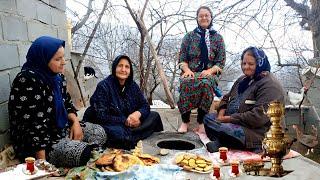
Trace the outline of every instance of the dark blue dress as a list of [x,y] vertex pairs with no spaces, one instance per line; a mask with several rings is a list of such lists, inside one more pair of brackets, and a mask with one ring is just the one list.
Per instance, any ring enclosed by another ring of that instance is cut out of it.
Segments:
[[[95,91],[90,100],[90,107],[86,111],[84,115],[84,120],[102,125],[106,132],[108,137],[107,146],[112,147],[128,149],[133,148],[138,141],[149,136],[154,132],[163,130],[163,126],[159,114],[155,112],[150,112],[150,107],[143,95],[137,84],[133,81],[126,82],[125,86],[121,87],[118,80],[112,74],[99,83]],[[141,114],[141,125],[137,128],[131,128],[126,126],[125,123],[128,116],[135,111],[139,111]]]

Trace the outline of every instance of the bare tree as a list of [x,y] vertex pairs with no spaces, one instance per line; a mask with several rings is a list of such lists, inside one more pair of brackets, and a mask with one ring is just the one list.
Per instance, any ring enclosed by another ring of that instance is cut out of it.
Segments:
[[89,0],[88,3],[87,10],[86,14],[81,18],[83,19],[78,20],[80,21],[76,23],[72,28],[71,33],[73,34],[84,25],[85,25],[90,16],[90,15],[93,11],[92,6],[92,2],[95,0]]
[[100,13],[98,17],[98,19],[89,37],[88,41],[82,54],[82,58],[83,57],[79,62],[76,69],[75,74],[75,78],[77,78],[81,67],[82,65],[83,59],[85,56],[89,48],[94,36],[96,32],[98,27],[100,24],[102,17],[103,16],[105,12],[109,1],[107,0],[104,3],[103,8]]
[[319,57],[320,53],[320,4],[319,0],[311,0],[309,1],[311,5],[312,6],[307,6],[307,1],[303,1],[303,3],[298,3],[294,0],[284,0],[287,4],[289,6],[297,12],[301,17],[300,25],[306,30],[308,30],[312,32],[313,43],[314,53],[314,57]]
[[[145,1],[143,8],[140,12],[134,12],[127,0],[124,0],[126,4],[126,8],[128,9],[131,16],[135,22],[137,26],[140,33],[140,40],[139,61],[140,82],[140,86],[141,90],[145,92],[146,90],[146,83],[148,79],[150,68],[151,60],[147,61],[147,68],[146,73],[145,75],[144,64],[144,56],[143,52],[144,46],[144,41],[147,39],[151,53],[158,69],[159,70],[159,74],[163,84],[167,98],[168,101],[171,107],[174,108],[174,105],[173,98],[169,89],[167,83],[166,77],[162,70],[162,66],[157,58],[157,54],[155,47],[153,47],[152,39],[149,35],[148,31],[152,30],[158,24],[162,24],[160,23],[166,19],[166,18],[177,15],[178,14],[170,14],[166,16],[162,17],[160,17],[148,30],[145,26],[143,18],[148,2],[148,0]],[[159,45],[158,48],[159,50]]]
[[[151,51],[151,47],[146,38],[146,34],[149,34],[152,41],[155,45],[155,53],[158,57],[164,69],[165,75],[168,80],[169,91],[174,94],[178,84],[179,70],[176,65],[178,62],[178,54],[181,38],[187,32],[192,30],[196,25],[195,12],[197,7],[189,6],[185,0],[179,0],[151,1],[147,0],[139,1],[135,1],[135,3],[141,3],[141,9],[135,11],[130,5],[131,1],[124,0],[123,2],[109,0],[110,4],[109,15],[110,9],[114,8],[113,16],[109,18],[98,27],[95,35],[91,35],[96,24],[97,20],[91,17],[99,17],[97,10],[94,9],[92,1],[96,2],[100,0],[87,0],[85,6],[88,7],[86,14],[74,25],[80,27],[74,33],[74,40],[78,41],[77,45],[83,53],[87,49],[85,54],[91,56],[100,67],[106,67],[106,63],[110,66],[113,59],[118,52],[127,53],[132,57],[135,70],[137,70],[139,83],[141,90],[147,95],[149,100],[152,100],[152,92],[156,92],[160,82],[159,73],[154,73],[155,60]],[[296,27],[298,19],[297,14],[293,14],[294,10],[287,6],[289,2],[296,2],[293,0],[286,0],[282,1],[276,0],[238,0],[234,1],[208,1],[205,5],[209,6],[213,11],[214,21],[214,28],[226,38],[228,59],[221,80],[230,81],[232,80],[225,75],[236,73],[239,68],[238,59],[239,61],[241,51],[245,46],[252,45],[261,47],[274,54],[277,59],[278,71],[282,68],[294,68],[298,79],[300,70],[305,67],[307,58],[302,56],[301,52],[310,50],[309,47],[299,47],[293,38],[291,38],[290,28]],[[311,4],[308,19],[310,21],[302,26],[308,29],[309,23],[314,23],[318,20],[310,20],[311,15],[311,11],[316,14],[315,4],[320,4],[316,1],[308,0]],[[132,27],[121,19],[125,15],[129,14],[137,27]],[[289,52],[295,55],[288,58],[284,52]],[[92,38],[91,45],[85,46],[90,38]],[[129,11],[121,11],[122,14],[119,13],[122,6]],[[144,31],[140,19],[148,30]],[[169,11],[165,11],[171,6],[176,7]],[[227,38],[231,35],[236,38],[230,40]],[[110,21],[116,19],[117,25]],[[308,7],[309,4],[300,3]],[[313,26],[315,30],[318,26]],[[121,5],[115,5],[116,2]],[[277,18],[282,15],[281,19]],[[301,17],[308,17],[300,15]]]

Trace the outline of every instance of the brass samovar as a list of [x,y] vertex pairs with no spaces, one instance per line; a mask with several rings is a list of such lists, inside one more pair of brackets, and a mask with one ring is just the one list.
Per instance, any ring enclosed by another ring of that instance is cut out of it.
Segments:
[[280,124],[284,116],[284,108],[283,104],[278,101],[274,101],[269,104],[269,107],[266,113],[268,117],[269,117],[272,124],[269,130],[266,134],[264,139],[262,143],[263,155],[262,154],[263,157],[267,156],[270,157],[272,166],[271,167],[269,174],[271,176],[281,176],[285,173],[281,164],[282,162],[282,157],[286,155],[290,150],[290,148],[294,140],[290,140],[286,134],[284,133]]

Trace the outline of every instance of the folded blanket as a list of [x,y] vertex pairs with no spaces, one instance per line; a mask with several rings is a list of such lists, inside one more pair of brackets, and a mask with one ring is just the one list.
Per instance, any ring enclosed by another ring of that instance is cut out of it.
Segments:
[[128,169],[128,170],[121,172],[96,172],[94,176],[95,176],[95,179],[100,180],[108,179],[113,180],[137,180],[135,179],[144,180],[157,180],[170,179],[174,179],[175,176],[182,168],[176,165],[162,164],[158,164],[151,166],[147,166],[135,165]]

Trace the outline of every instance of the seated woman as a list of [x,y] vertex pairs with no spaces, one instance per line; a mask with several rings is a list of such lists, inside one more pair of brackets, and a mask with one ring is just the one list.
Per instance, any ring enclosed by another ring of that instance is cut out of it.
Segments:
[[135,146],[138,141],[150,136],[154,132],[158,132],[163,130],[162,120],[157,112],[150,112],[150,107],[147,102],[138,86],[133,79],[133,69],[131,61],[129,57],[125,55],[120,55],[114,59],[112,66],[112,74],[100,82],[90,100],[90,106],[86,111],[84,115],[84,120],[100,124],[105,130],[108,136],[107,146],[116,148],[131,149]]
[[284,104],[284,90],[279,82],[270,72],[271,68],[268,59],[263,50],[253,47],[249,47],[243,51],[241,58],[241,67],[244,74],[233,85],[230,92],[224,96],[217,110],[218,114],[208,114],[204,119],[205,132],[211,141],[206,144],[209,152],[216,152],[220,146],[224,146],[237,149],[249,149],[257,152],[261,150],[261,144],[265,134],[268,130],[271,124],[269,118],[264,114],[264,110],[267,110],[269,103],[274,100],[278,100]]
[[21,71],[14,80],[12,86],[8,104],[11,139],[16,153],[19,159],[24,161],[24,158],[30,156],[40,159],[44,159],[57,166],[69,167],[85,165],[90,158],[91,150],[95,145],[102,146],[106,140],[106,135],[103,128],[99,125],[88,123],[84,124],[79,122],[75,109],[71,101],[70,95],[66,91],[66,82],[62,73],[66,62],[64,58],[64,51],[65,41],[47,36],[42,36],[35,40],[29,49],[26,57],[27,61],[23,66]]
[[196,109],[198,113],[197,117],[198,127],[193,131],[204,132],[203,118],[208,112],[215,96],[220,97],[217,87],[219,79],[217,74],[221,73],[225,63],[225,46],[223,38],[218,32],[213,29],[213,15],[209,7],[205,6],[200,6],[197,11],[196,16],[198,26],[192,31],[187,33],[184,37],[181,44],[179,60],[182,73],[180,80],[180,95],[177,103],[181,116],[182,122],[177,132],[183,133],[187,132],[190,120],[191,110]]

